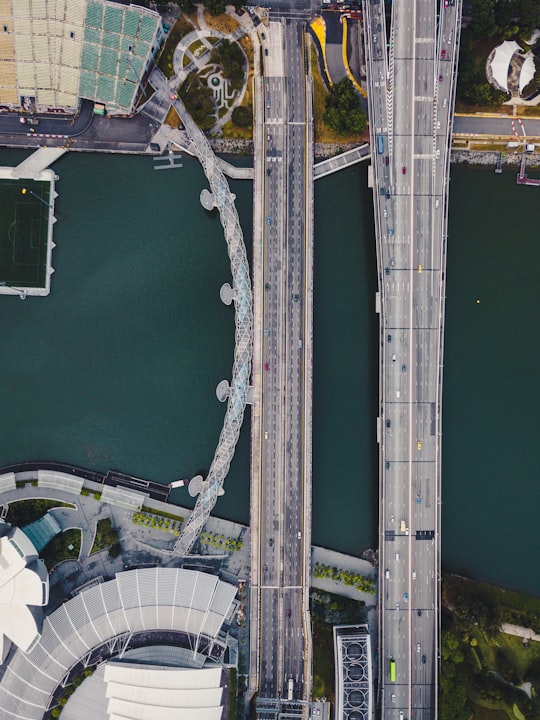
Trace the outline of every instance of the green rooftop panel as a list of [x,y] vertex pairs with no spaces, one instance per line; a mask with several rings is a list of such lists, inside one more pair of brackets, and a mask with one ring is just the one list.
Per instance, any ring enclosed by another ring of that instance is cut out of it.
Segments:
[[154,37],[158,20],[155,18],[150,17],[146,15],[141,16],[141,21],[139,33],[139,37],[151,44]]
[[140,16],[137,12],[130,10],[126,10],[124,17],[124,28],[123,30],[124,34],[133,37],[137,35],[139,24],[139,20]]
[[120,33],[122,31],[123,9],[118,7],[107,6],[105,10],[105,16],[103,26],[105,31]]
[[134,94],[136,90],[137,86],[135,83],[128,82],[126,83],[119,82],[117,89],[116,103],[121,107],[126,109],[127,112],[130,109]]
[[107,47],[111,48],[118,49],[120,45],[120,35],[116,34],[112,32],[104,31],[102,38],[102,44]]
[[133,49],[134,53],[140,57],[146,58],[150,45],[146,42],[138,39],[134,41]]
[[98,29],[86,27],[84,33],[84,41],[100,45],[101,39],[102,31]]
[[118,57],[118,52],[107,48],[103,47],[101,51],[101,56],[100,60],[99,69],[100,74],[113,75],[117,75]]
[[115,94],[115,79],[111,77],[100,75],[98,79],[96,98],[99,102],[109,103],[113,102]]
[[97,74],[94,72],[90,72],[86,70],[81,70],[80,74],[79,89],[79,95],[85,98],[96,99],[96,92]]
[[81,67],[86,70],[90,70],[93,71],[97,70],[99,54],[99,49],[95,46],[84,43],[83,48],[81,62]]
[[97,28],[101,28],[103,23],[103,4],[93,2],[89,2],[87,6],[87,10],[85,24],[92,27]]
[[130,74],[130,79],[135,79],[135,77],[139,78],[142,74],[144,64],[142,59],[136,56],[132,58],[131,66],[132,70]]

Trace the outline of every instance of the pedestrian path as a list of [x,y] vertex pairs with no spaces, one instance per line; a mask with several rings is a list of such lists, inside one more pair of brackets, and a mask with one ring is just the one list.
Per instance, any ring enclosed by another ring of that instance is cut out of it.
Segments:
[[33,153],[12,170],[11,175],[15,178],[27,178],[38,179],[41,172],[46,169],[67,151],[64,147],[41,147]]

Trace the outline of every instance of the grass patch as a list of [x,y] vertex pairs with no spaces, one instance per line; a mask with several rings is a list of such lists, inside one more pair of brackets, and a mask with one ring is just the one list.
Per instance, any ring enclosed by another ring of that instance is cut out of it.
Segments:
[[321,76],[318,63],[318,57],[316,49],[313,42],[310,42],[311,69],[313,81],[314,124],[314,139],[316,143],[335,144],[352,144],[362,142],[362,136],[354,134],[352,135],[341,135],[335,132],[324,123],[323,118],[325,111],[325,102],[328,92]]
[[52,509],[60,507],[75,508],[74,504],[60,502],[56,500],[52,500],[41,498],[35,498],[33,499],[15,501],[9,504],[6,520],[14,526],[22,527],[38,519]]
[[223,14],[218,16],[213,16],[205,9],[204,16],[205,20],[208,27],[226,34],[231,34],[241,26],[234,18],[227,14]]
[[164,122],[171,127],[177,129],[183,126],[181,122],[180,118],[175,108],[171,106],[168,112]]
[[157,64],[164,74],[169,78],[174,74],[173,63],[173,59],[174,51],[181,39],[194,29],[193,25],[189,22],[185,16],[180,15],[174,26],[170,29]]
[[184,517],[177,514],[171,513],[164,511],[154,509],[144,508],[143,506],[143,511],[158,516],[165,518],[174,520],[183,523],[184,521]]
[[76,528],[72,528],[56,536],[41,552],[41,556],[45,563],[49,572],[58,563],[65,560],[77,560],[79,556],[82,537],[81,530]]
[[197,58],[201,56],[207,49],[205,44],[199,39],[198,39],[191,43],[188,49],[193,56]]

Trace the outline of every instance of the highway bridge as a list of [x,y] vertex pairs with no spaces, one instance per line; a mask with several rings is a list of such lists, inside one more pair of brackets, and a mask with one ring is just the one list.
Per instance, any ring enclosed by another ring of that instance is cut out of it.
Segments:
[[368,83],[378,275],[377,307],[380,313],[380,408],[377,422],[380,447],[379,699],[383,718],[426,720],[437,718],[437,689],[439,658],[440,560],[441,416],[447,216],[450,145],[461,18],[461,0],[396,0],[392,3],[391,28],[386,28],[383,1],[364,0],[364,29]]
[[311,527],[311,451],[313,187],[312,92],[308,73],[303,20],[287,13],[288,19],[271,20],[266,27],[263,48],[264,73],[255,80],[256,123],[255,138],[254,219],[254,335],[251,496],[250,695],[255,695],[258,718],[308,717],[311,688],[311,641],[309,611]]

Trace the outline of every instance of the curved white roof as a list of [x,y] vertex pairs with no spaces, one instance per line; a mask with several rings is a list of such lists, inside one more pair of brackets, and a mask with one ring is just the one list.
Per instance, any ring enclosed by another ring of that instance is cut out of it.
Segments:
[[514,41],[505,41],[497,47],[491,62],[491,68],[493,77],[499,86],[508,92],[508,76],[509,68],[512,57],[516,51],[521,50],[520,46]]
[[108,712],[110,718],[117,716],[130,720],[154,720],[158,717],[162,720],[193,720],[197,718],[204,720],[220,720],[223,711],[222,704],[223,691],[221,685],[222,671],[220,667],[195,669],[189,669],[136,665],[129,663],[111,662],[106,665],[104,679],[107,684]]
[[6,637],[27,653],[40,636],[40,614],[28,606],[40,607],[48,603],[48,575],[44,565],[38,558],[36,549],[24,532],[18,528],[12,528],[8,523],[0,522],[0,663],[5,658],[9,644]]
[[[95,648],[122,634],[158,630],[180,631],[189,634],[193,641],[193,652],[197,651],[199,638],[216,638],[229,611],[236,593],[236,587],[205,573],[183,569],[158,567],[119,573],[115,579],[89,588],[64,604],[45,619],[41,639],[28,655],[16,652],[0,681],[0,704],[3,720],[23,717],[27,720],[41,720],[50,697],[68,670],[82,657]],[[160,715],[158,720],[166,720]]]
[[533,57],[529,56],[524,60],[520,74],[519,81],[519,93],[521,94],[523,90],[529,83],[534,77],[535,73],[535,65]]

